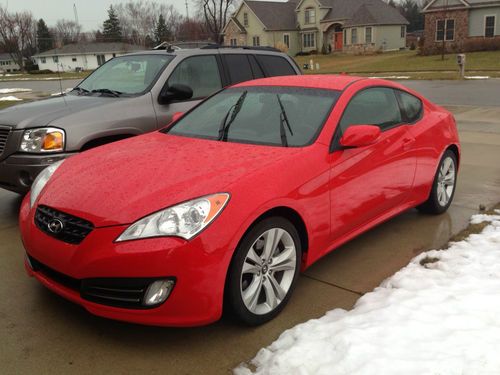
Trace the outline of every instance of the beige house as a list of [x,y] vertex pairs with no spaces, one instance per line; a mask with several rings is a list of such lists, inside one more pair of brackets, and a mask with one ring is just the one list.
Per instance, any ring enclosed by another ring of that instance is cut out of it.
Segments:
[[391,7],[381,0],[293,0],[286,2],[244,0],[224,29],[224,40],[226,45],[232,45],[269,46],[281,48],[286,46],[290,55],[295,55],[300,52],[309,52],[314,51],[326,53],[335,51],[358,52],[379,50],[384,51],[397,50],[405,47],[407,21],[395,8]]

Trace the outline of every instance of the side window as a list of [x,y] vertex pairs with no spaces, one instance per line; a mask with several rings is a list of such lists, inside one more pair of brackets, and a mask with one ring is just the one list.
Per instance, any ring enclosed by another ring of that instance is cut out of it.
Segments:
[[208,96],[222,88],[221,80],[217,62],[215,56],[211,55],[205,56],[196,56],[187,58],[178,64],[177,66],[170,76],[167,82],[168,85],[177,84],[181,84],[188,85],[193,91],[193,99],[203,98]]
[[405,122],[412,123],[418,120],[421,116],[423,110],[423,106],[421,101],[416,97],[408,93],[402,91],[398,91],[398,92],[400,98],[404,116],[405,116]]
[[382,131],[402,122],[401,113],[394,91],[388,88],[379,87],[366,89],[360,92],[350,101],[345,110],[340,123],[340,128],[343,133],[349,126],[358,125],[376,125],[380,127]]
[[229,55],[224,55],[224,57],[228,71],[231,84],[234,84],[254,79],[253,76],[251,67],[247,57],[245,54],[227,54]]
[[248,55],[253,75],[255,79],[264,77],[264,74],[255,57],[256,56],[250,55]]
[[279,56],[263,55],[257,55],[257,59],[263,67],[265,71],[268,76],[275,76],[296,75],[295,71],[288,61],[284,58]]

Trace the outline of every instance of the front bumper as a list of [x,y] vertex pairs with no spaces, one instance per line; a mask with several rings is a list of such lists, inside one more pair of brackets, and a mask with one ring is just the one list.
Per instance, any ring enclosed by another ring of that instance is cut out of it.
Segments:
[[146,309],[116,307],[94,302],[84,298],[79,288],[65,283],[36,267],[32,268],[27,257],[25,264],[28,273],[54,292],[69,300],[81,305],[91,313],[102,317],[148,325],[171,326],[192,326],[208,324],[219,319],[222,314],[223,299],[225,279],[231,256],[220,236],[212,235],[209,230],[189,242],[179,238],[158,238],[115,243],[114,241],[128,225],[95,228],[79,245],[72,245],[46,235],[35,226],[33,216],[35,210],[29,210],[29,194],[22,203],[20,214],[20,224],[22,240],[28,256],[57,272],[77,281],[92,279],[121,278],[175,279],[175,285],[167,300],[158,307]]
[[57,161],[68,157],[75,154],[71,153],[63,153],[61,154],[52,154],[54,155],[44,154],[31,155],[29,154],[14,154],[0,162],[0,187],[17,193],[24,194],[28,192],[32,183],[36,177],[43,169]]

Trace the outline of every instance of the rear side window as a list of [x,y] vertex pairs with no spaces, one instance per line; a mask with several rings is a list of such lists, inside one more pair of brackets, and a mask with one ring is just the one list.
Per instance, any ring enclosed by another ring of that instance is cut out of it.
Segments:
[[218,65],[216,58],[212,55],[208,55],[206,56],[196,56],[187,58],[180,62],[170,76],[167,83],[168,85],[177,84],[181,84],[188,85],[193,91],[193,95],[192,99],[197,99],[206,97],[212,94],[216,91],[222,88]]
[[404,120],[409,123],[412,123],[420,119],[423,111],[423,106],[421,100],[414,96],[410,94],[403,91],[397,91],[400,98],[403,114],[405,118]]
[[254,79],[253,78],[252,70],[247,56],[243,54],[238,54],[230,55],[230,54],[224,56],[229,75],[230,80],[232,85],[234,84],[250,80]]
[[279,56],[263,55],[256,55],[257,59],[265,71],[268,76],[275,76],[296,75],[295,71],[289,62],[284,58]]
[[265,77],[261,67],[259,65],[254,55],[248,55],[253,75],[255,79]]
[[345,110],[340,123],[340,128],[343,133],[349,126],[358,125],[376,125],[380,127],[382,131],[398,124],[402,123],[401,112],[394,91],[388,88],[377,87],[366,89],[360,92],[350,101]]

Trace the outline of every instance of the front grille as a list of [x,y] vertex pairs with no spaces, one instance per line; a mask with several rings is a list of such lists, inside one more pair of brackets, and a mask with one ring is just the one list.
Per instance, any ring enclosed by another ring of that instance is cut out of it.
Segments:
[[[49,235],[62,241],[72,244],[80,244],[94,228],[93,224],[88,221],[59,211],[46,206],[41,205],[37,207],[35,215],[35,223],[40,230]],[[49,224],[56,219],[62,223],[62,230],[56,232],[49,230]]]
[[2,155],[7,144],[7,142],[11,129],[12,128],[0,127],[0,156]]
[[147,287],[158,279],[150,278],[109,278],[77,279],[71,277],[54,270],[28,255],[31,266],[35,272],[39,272],[48,278],[65,287],[80,293],[81,297],[86,300],[100,304],[109,306],[133,309],[147,309],[157,307],[155,306],[144,306],[142,303]]

